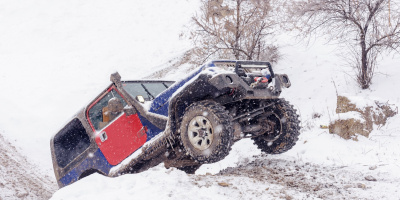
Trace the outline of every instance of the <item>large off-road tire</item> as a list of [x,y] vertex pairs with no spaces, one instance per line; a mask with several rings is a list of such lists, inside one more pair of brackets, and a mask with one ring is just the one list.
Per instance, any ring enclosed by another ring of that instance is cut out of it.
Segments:
[[268,131],[264,134],[257,137],[253,138],[255,144],[264,152],[270,154],[278,154],[286,152],[294,146],[298,139],[300,128],[298,116],[295,109],[288,102],[283,99],[278,99],[273,106],[268,109],[265,114],[259,117],[259,124],[265,126],[268,122],[269,126],[268,129],[273,129]]
[[233,137],[232,118],[224,108],[224,107],[214,101],[206,100],[204,101],[196,102],[187,107],[181,121],[180,130],[180,136],[182,144],[185,150],[192,158],[200,163],[213,163],[223,159],[228,155],[233,143]]

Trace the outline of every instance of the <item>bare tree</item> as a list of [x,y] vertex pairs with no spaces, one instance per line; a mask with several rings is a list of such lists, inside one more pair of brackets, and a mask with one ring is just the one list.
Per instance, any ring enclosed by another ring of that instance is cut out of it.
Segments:
[[352,53],[354,61],[353,65],[357,70],[357,81],[362,89],[367,89],[371,84],[377,62],[377,57],[384,51],[389,52],[398,49],[400,44],[400,12],[398,4],[389,0],[308,0],[306,1],[302,0],[294,3],[292,15],[296,20],[296,24],[298,28],[306,37],[318,32],[329,36],[330,40],[337,41],[347,46]]
[[202,0],[200,12],[195,15],[192,19],[195,25],[191,34],[196,47],[194,52],[198,57],[202,58],[201,62],[211,57],[242,60],[268,60],[275,63],[279,57],[278,47],[267,44],[267,36],[272,36],[272,28],[276,25],[275,21],[271,19],[271,0]]

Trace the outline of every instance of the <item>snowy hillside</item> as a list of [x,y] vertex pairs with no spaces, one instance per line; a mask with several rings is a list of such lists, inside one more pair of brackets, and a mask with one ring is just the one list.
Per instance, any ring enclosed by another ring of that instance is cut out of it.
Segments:
[[[368,199],[400,199],[400,153],[397,148],[400,143],[400,115],[390,118],[386,126],[374,129],[369,138],[359,137],[359,141],[345,140],[336,135],[329,134],[326,129],[320,129],[320,125],[328,125],[336,110],[336,93],[373,99],[378,98],[400,106],[399,76],[400,55],[388,55],[382,60],[370,90],[360,90],[348,74],[352,70],[344,67],[342,59],[336,56],[340,49],[333,45],[326,45],[323,40],[318,40],[308,47],[284,35],[278,41],[285,56],[275,67],[275,72],[288,74],[293,86],[283,91],[282,96],[292,103],[300,114],[303,128],[299,140],[292,150],[281,155],[265,155],[253,145],[251,140],[243,140],[235,144],[229,156],[215,164],[204,165],[192,176],[175,169],[166,169],[161,165],[142,173],[110,178],[95,174],[57,191],[51,162],[49,142],[52,135],[77,111],[109,84],[109,75],[117,70],[125,80],[145,77],[158,70],[190,48],[190,43],[178,37],[197,7],[197,2],[177,0],[167,1],[158,0],[150,1],[93,1],[55,1],[45,0],[20,3],[9,0],[0,0],[0,84],[4,88],[0,100],[2,107],[0,118],[0,133],[17,148],[1,152],[18,151],[27,157],[26,173],[35,174],[32,179],[43,177],[43,183],[47,184],[49,192],[55,192],[52,199],[153,199],[347,199],[355,198]],[[28,193],[38,193],[34,188],[30,189],[6,172],[11,168],[2,162],[0,177],[0,199],[26,199],[47,198],[49,195],[35,196]],[[167,75],[167,79],[181,79],[187,72],[183,68]],[[368,181],[364,177],[373,177],[377,181]],[[28,161],[41,168],[29,167]],[[9,184],[15,186],[15,191],[5,186]],[[14,158],[22,163],[23,158]]]
[[179,35],[182,31],[183,25],[188,21],[196,5],[185,1],[144,1],[140,2],[124,1],[115,2],[103,1],[87,1],[83,2],[78,0],[66,1],[33,1],[22,4],[14,1],[0,0],[0,11],[0,83],[4,89],[0,100],[3,107],[2,113],[8,113],[0,115],[0,128],[11,138],[17,140],[18,145],[33,159],[50,168],[49,139],[73,114],[95,96],[109,84],[109,75],[117,70],[126,79],[133,79],[142,77],[155,71],[170,60],[182,54],[188,47],[189,43],[179,39]]

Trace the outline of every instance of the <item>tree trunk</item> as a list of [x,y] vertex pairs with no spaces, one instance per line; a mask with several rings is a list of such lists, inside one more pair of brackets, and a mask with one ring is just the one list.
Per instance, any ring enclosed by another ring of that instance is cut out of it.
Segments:
[[236,14],[236,29],[235,38],[234,53],[236,60],[238,60],[240,59],[239,44],[240,34],[239,36],[240,26],[240,7],[241,1],[239,0],[237,0]]
[[368,72],[367,52],[366,47],[365,36],[363,33],[361,36],[361,43],[360,41],[361,49],[361,76],[359,77],[360,79],[360,84],[362,89],[368,89],[370,84],[370,80]]

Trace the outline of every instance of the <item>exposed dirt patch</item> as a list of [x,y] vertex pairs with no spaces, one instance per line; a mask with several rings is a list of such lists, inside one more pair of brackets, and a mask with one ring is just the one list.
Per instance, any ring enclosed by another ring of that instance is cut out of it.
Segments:
[[345,139],[350,139],[357,140],[357,135],[362,135],[366,137],[368,137],[371,131],[365,130],[366,124],[362,122],[359,120],[351,118],[352,119],[341,119],[337,120],[330,124],[329,129],[329,133],[334,133]]
[[[375,100],[373,104],[363,106],[357,105],[350,101],[348,97],[344,96],[337,96],[337,107],[336,112],[339,117],[338,119],[330,123],[329,130],[330,133],[334,133],[345,139],[352,139],[357,140],[357,135],[362,135],[369,138],[369,135],[373,129],[374,124],[380,127],[384,126],[388,118],[395,116],[398,112],[398,107],[387,102],[380,102]],[[363,120],[351,118],[347,119],[341,119],[339,113],[349,113],[352,112],[358,112]]]
[[245,166],[240,166],[236,168],[231,168],[223,171],[219,175],[238,176],[246,176],[254,179],[258,181],[266,181],[271,184],[277,184],[298,191],[310,194],[315,197],[326,199],[331,196],[341,197],[339,196],[349,195],[348,187],[354,187],[352,183],[342,179],[342,177],[338,177],[329,172],[341,169],[330,167],[330,169],[308,163],[297,163],[294,161],[291,162],[286,160],[276,159],[265,159],[267,160],[258,159],[253,162]]
[[25,199],[29,200],[30,199],[34,200],[39,199],[49,199],[52,195],[58,188],[56,184],[51,177],[42,174],[38,168],[29,162],[26,157],[20,154],[14,146],[10,143],[1,135],[0,136],[0,200]]
[[[259,193],[251,196],[261,196],[268,195],[278,199],[312,199],[316,198],[327,199],[370,199],[367,197],[361,197],[356,193],[365,193],[371,188],[364,178],[365,174],[359,171],[350,170],[345,166],[324,166],[293,160],[289,160],[271,157],[264,154],[259,156],[253,161],[239,166],[226,169],[215,175],[196,176],[196,184],[200,187],[208,187],[217,184],[224,187],[228,187],[232,190],[239,190],[241,194],[246,192]],[[257,184],[262,184],[267,185],[265,189],[261,191],[256,189],[251,190],[245,188],[241,182],[252,182]]]

